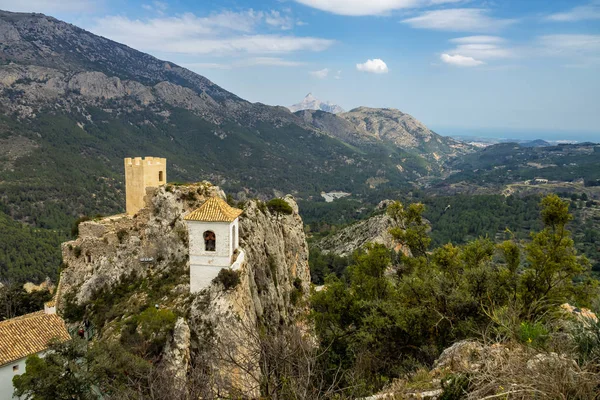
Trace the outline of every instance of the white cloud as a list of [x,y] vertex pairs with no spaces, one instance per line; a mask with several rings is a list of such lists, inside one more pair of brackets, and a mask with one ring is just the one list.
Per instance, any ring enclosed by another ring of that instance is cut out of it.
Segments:
[[415,28],[450,31],[465,32],[489,32],[499,30],[516,22],[514,19],[498,19],[489,16],[490,11],[486,9],[472,8],[458,8],[454,9],[447,9],[428,11],[422,13],[418,16],[402,20],[402,22],[407,24]]
[[0,9],[2,10],[16,12],[32,12],[45,13],[49,15],[55,15],[58,13],[68,13],[89,12],[94,11],[100,7],[102,2],[90,0],[62,0],[58,1],[54,0],[21,0],[17,1],[13,0],[0,0]]
[[458,44],[455,48],[444,52],[447,54],[457,54],[483,60],[509,58],[516,56],[516,52],[513,48],[507,47],[503,38],[496,36],[470,36],[468,37],[464,37],[451,39],[450,42]]
[[556,34],[554,35],[544,35],[538,37],[538,42],[545,51],[547,55],[570,55],[574,54],[587,55],[597,54],[600,50],[600,35],[582,34]]
[[485,44],[496,43],[502,43],[506,41],[502,38],[497,36],[470,36],[466,37],[456,38],[449,40],[453,43],[464,44],[487,43]]
[[477,58],[488,59],[495,59],[510,58],[516,56],[513,50],[509,48],[499,46],[494,44],[480,43],[471,43],[469,44],[462,44],[457,46],[449,52],[461,54]]
[[279,11],[273,10],[265,15],[265,21],[268,25],[284,30],[289,30],[293,28],[295,24],[294,19],[290,15],[286,15],[282,14]]
[[164,2],[158,1],[154,1],[150,4],[142,4],[142,8],[148,11],[150,11],[158,13],[159,15],[163,15],[164,13],[168,8],[168,4]]
[[334,76],[334,79],[338,80],[342,79],[341,73],[343,72],[340,70],[338,70]]
[[596,20],[600,19],[600,1],[593,1],[586,5],[576,7],[568,11],[554,14],[548,16],[547,19],[551,21],[562,22],[575,22],[585,20]]
[[461,67],[474,67],[479,66],[485,64],[483,61],[477,60],[472,57],[465,56],[457,54],[455,55],[446,54],[441,54],[440,59],[445,63]]
[[206,17],[198,17],[190,13],[174,17],[166,17],[147,19],[131,19],[121,16],[108,16],[100,19],[89,29],[95,33],[144,51],[167,53],[176,53],[196,55],[201,54],[215,54],[219,55],[244,53],[255,54],[274,54],[301,51],[322,51],[334,44],[333,40],[311,37],[299,37],[291,35],[265,34],[256,33],[259,27],[267,24],[264,13],[249,10],[244,12],[232,12],[228,11]]
[[288,60],[282,58],[276,57],[254,57],[234,63],[234,67],[251,66],[271,66],[290,67],[294,67],[303,65],[306,63],[296,61]]
[[305,65],[305,63],[285,59],[277,57],[253,57],[251,58],[235,60],[229,63],[197,62],[199,63],[183,63],[182,66],[189,69],[193,70],[216,69],[228,70],[236,68],[241,68],[257,66],[295,67]]
[[181,66],[188,69],[195,71],[201,71],[207,69],[216,69],[227,70],[232,69],[232,65],[228,64],[218,63],[182,63]]
[[320,70],[314,71],[310,71],[309,74],[314,77],[320,79],[325,79],[328,75],[330,71],[328,68],[325,68]]
[[153,4],[155,8],[160,10],[162,11],[166,11],[168,7],[168,4],[164,2],[158,1],[154,1]]
[[380,74],[388,73],[388,68],[386,64],[383,60],[379,59],[368,59],[365,63],[359,64],[355,64],[358,71]]
[[341,15],[352,16],[380,15],[388,13],[394,10],[405,9],[410,8],[425,7],[433,5],[461,2],[465,0],[295,0],[298,2],[307,6],[328,12]]

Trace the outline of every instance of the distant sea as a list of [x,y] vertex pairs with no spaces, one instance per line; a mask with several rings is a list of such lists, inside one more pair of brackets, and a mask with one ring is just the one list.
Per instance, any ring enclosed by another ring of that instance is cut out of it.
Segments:
[[502,141],[507,139],[526,140],[533,140],[540,139],[552,142],[558,142],[562,141],[569,142],[587,142],[600,143],[600,131],[596,132],[574,132],[560,131],[538,130],[514,130],[508,129],[504,130],[496,129],[478,129],[468,128],[464,129],[451,127],[451,128],[438,127],[432,129],[437,133],[443,136],[449,136],[453,137],[460,136],[465,137],[465,136],[481,138],[495,139]]

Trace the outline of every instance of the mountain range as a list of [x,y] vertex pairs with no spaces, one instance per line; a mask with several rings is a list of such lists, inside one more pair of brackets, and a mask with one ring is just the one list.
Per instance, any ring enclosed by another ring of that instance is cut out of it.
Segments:
[[329,102],[323,102],[312,95],[312,93],[308,93],[305,97],[301,102],[288,107],[291,112],[294,112],[304,110],[318,110],[323,111],[334,114],[343,113],[344,109],[337,105],[333,104]]
[[169,178],[181,181],[211,180],[239,197],[269,197],[287,192],[308,199],[324,190],[343,190],[359,196],[376,188],[394,188],[409,187],[422,177],[442,173],[447,160],[470,151],[470,147],[432,132],[414,118],[397,110],[358,108],[344,114],[305,110],[292,113],[286,108],[248,102],[199,75],[168,61],[164,61],[43,14],[0,12],[0,197],[0,212],[38,227],[67,229],[73,219],[83,214],[115,212],[124,208],[122,158],[132,156],[162,156],[168,159]]

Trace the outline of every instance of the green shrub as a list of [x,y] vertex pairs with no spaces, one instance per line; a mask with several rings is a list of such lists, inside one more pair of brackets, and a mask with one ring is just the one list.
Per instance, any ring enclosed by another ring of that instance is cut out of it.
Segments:
[[549,332],[543,324],[539,322],[532,323],[530,322],[521,322],[518,333],[518,337],[521,342],[530,345],[534,347],[540,347],[544,345],[547,341]]
[[291,206],[283,199],[279,198],[275,198],[275,199],[270,200],[267,204],[268,209],[272,212],[282,213],[284,214],[288,214],[288,215],[293,213],[293,210]]
[[600,321],[589,320],[585,322],[578,322],[575,326],[573,337],[576,348],[576,353],[578,361],[581,365],[587,362],[593,362],[597,363],[600,362]]
[[146,309],[138,315],[126,321],[121,332],[120,343],[126,347],[133,350],[137,355],[144,357],[158,357],[161,353],[166,341],[173,331],[177,317],[173,312],[167,309],[157,309],[153,306]]
[[69,322],[73,322],[82,321],[85,314],[86,309],[84,305],[79,305],[75,299],[76,294],[74,290],[65,294],[64,298],[65,304],[62,313],[63,318]]
[[466,398],[467,393],[469,389],[470,380],[468,376],[461,374],[456,374],[442,380],[442,387],[443,391],[439,398],[441,400],[458,400]]
[[298,277],[296,277],[293,282],[293,287],[290,293],[290,302],[294,305],[296,305],[301,298],[303,293],[302,282],[302,280]]
[[80,246],[76,246],[73,249],[74,255],[77,259],[78,258],[81,256],[82,250]]
[[216,278],[213,279],[213,283],[219,283],[223,284],[225,291],[229,290],[237,286],[240,282],[240,275],[239,271],[235,271],[228,268],[222,268]]
[[260,200],[256,200],[256,204],[258,209],[263,213],[265,213],[267,211],[267,207],[265,203]]

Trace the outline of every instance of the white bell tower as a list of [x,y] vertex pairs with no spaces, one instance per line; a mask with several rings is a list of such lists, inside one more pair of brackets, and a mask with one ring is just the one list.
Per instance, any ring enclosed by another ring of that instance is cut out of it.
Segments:
[[196,292],[208,286],[217,275],[222,268],[230,268],[237,269],[243,261],[244,255],[241,250],[237,252],[239,244],[239,217],[244,211],[230,206],[220,197],[211,197],[202,206],[188,214],[184,219],[188,228],[189,240],[190,274],[190,292]]

